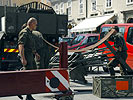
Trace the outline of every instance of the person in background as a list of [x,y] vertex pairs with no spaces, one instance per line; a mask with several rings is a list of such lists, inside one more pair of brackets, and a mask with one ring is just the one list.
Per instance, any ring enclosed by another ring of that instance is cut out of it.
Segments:
[[48,45],[44,40],[42,33],[41,33],[38,31],[33,31],[32,33],[34,37],[36,50],[39,55],[41,55],[40,60],[38,60],[35,58],[36,63],[37,67],[37,68],[42,69],[47,69],[49,65],[49,59],[50,57]]

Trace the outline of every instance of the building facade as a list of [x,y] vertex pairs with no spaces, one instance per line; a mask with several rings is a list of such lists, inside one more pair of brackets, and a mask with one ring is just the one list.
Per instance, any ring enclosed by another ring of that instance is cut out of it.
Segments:
[[87,18],[95,17],[100,16],[102,16],[110,14],[114,14],[116,16],[108,23],[124,23],[128,22],[129,23],[133,22],[133,4],[133,0],[50,0],[51,2],[51,4],[55,11],[59,14],[68,14],[69,22],[75,26],[76,25],[83,20]]
[[30,2],[34,2],[35,1],[44,3],[48,5],[50,5],[50,4],[49,0],[0,0],[0,6],[5,6],[3,5],[10,6],[19,6]]

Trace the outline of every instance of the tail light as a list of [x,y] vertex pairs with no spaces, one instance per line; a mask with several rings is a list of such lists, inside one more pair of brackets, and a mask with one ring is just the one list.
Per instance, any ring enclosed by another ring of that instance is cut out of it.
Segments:
[[5,57],[2,57],[2,60],[5,60]]

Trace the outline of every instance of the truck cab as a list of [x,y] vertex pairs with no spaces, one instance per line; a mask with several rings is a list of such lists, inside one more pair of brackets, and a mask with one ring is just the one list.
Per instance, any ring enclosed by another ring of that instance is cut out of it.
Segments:
[[[101,31],[99,39],[101,39],[105,34],[106,36],[106,34],[109,30],[111,27],[118,26],[119,28],[119,32],[121,32],[121,33],[124,37],[126,44],[126,45],[128,49],[127,51],[128,55],[127,60],[126,61],[128,65],[129,65],[132,70],[133,68],[133,24],[130,24],[127,23],[123,24],[105,24],[101,26]],[[105,47],[105,44],[103,44],[98,47],[101,48]],[[109,41],[110,44],[113,45],[113,42]],[[106,51],[103,53],[107,53],[111,51]],[[109,56],[113,56],[113,54],[109,54],[111,55],[106,55]]]

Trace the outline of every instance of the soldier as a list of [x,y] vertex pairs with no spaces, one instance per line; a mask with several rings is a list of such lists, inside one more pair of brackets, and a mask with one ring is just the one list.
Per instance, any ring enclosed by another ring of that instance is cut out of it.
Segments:
[[37,53],[40,55],[41,55],[40,60],[35,59],[37,66],[39,69],[44,69],[48,68],[49,62],[49,54],[50,56],[49,51],[48,44],[44,42],[44,39],[41,33],[37,31],[33,31],[32,33],[33,33],[35,41],[35,45]]
[[[32,31],[35,30],[36,30],[37,22],[37,20],[36,19],[32,17],[32,18],[29,19],[27,23],[27,26],[23,29],[20,31],[18,38],[18,45],[19,53],[21,58],[21,62],[25,69],[28,70],[32,70],[33,68],[33,64],[34,60],[33,53],[39,61],[40,57],[38,54],[39,53],[36,53],[34,40],[33,37]],[[26,100],[35,100],[31,95],[30,93],[28,96],[27,94]]]
[[[127,49],[125,41],[123,36],[122,33],[119,32],[119,30],[118,26],[116,26],[111,29],[115,29],[115,31],[110,38],[111,39],[109,40],[114,42],[114,46],[116,50],[117,55],[121,57],[125,62],[127,58]],[[113,58],[108,64],[108,68],[111,76],[115,76],[114,66],[115,68],[119,63],[120,65],[120,63],[119,59],[115,58]],[[124,66],[120,68],[121,74],[125,74],[127,72],[123,72],[126,70],[121,69],[125,67]]]

